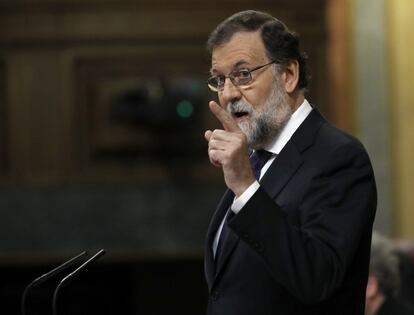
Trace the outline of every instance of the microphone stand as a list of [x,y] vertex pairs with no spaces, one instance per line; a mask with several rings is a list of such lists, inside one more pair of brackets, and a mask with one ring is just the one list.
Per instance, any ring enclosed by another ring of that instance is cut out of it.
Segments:
[[26,286],[23,292],[21,300],[21,311],[22,315],[26,315],[26,305],[27,295],[30,290],[34,287],[39,285],[45,282],[49,279],[55,275],[68,268],[74,264],[82,257],[86,255],[86,251],[83,251],[83,252],[74,257],[67,261],[50,271],[42,275],[34,280]]
[[99,251],[75,270],[71,273],[62,279],[56,288],[54,292],[53,299],[52,303],[53,315],[57,315],[58,314],[58,310],[57,306],[58,296],[61,289],[63,287],[69,284],[81,271],[85,270],[87,266],[96,260],[100,257],[105,254],[105,251],[106,250],[102,249]]

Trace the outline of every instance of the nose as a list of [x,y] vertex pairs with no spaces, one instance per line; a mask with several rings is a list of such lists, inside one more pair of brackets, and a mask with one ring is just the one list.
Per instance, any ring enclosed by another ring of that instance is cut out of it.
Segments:
[[233,84],[233,82],[228,78],[226,78],[223,89],[219,95],[220,100],[221,104],[226,104],[239,100],[242,96],[242,95],[239,88]]

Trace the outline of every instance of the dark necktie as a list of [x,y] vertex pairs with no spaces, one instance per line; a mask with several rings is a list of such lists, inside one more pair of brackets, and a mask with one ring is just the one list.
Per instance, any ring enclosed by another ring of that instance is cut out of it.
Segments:
[[[262,168],[266,163],[272,155],[272,153],[268,151],[264,150],[256,150],[250,157],[250,162],[255,176],[258,181],[260,177],[260,172]],[[225,221],[223,225],[216,251],[215,260],[218,265],[218,260],[222,254],[222,251],[226,240],[227,240],[230,230],[228,226],[228,221],[236,214],[230,209],[229,209],[226,216]]]
[[260,176],[260,172],[262,168],[266,163],[272,155],[272,153],[268,151],[264,150],[256,150],[250,157],[250,162],[252,166],[252,169],[257,180],[259,180]]

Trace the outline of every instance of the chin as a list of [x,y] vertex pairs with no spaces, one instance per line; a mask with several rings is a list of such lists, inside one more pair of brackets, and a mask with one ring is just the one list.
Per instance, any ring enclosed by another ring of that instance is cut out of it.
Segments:
[[250,120],[246,119],[242,119],[240,120],[236,120],[236,122],[238,126],[247,137],[250,138],[247,136],[251,133],[252,129],[252,126]]
[[250,124],[250,117],[246,115],[245,116],[239,117],[233,117],[234,120],[239,126],[241,129],[240,125],[243,124]]

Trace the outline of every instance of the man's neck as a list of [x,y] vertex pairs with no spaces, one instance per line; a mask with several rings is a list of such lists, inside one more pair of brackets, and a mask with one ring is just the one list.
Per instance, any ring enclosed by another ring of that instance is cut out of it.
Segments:
[[289,103],[292,109],[292,112],[295,112],[304,101],[305,97],[303,91],[301,90],[296,89],[293,93],[289,95]]

